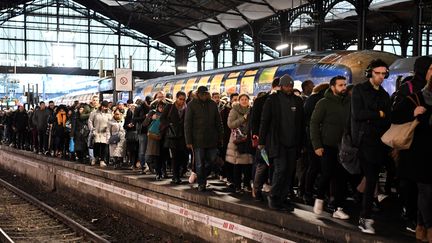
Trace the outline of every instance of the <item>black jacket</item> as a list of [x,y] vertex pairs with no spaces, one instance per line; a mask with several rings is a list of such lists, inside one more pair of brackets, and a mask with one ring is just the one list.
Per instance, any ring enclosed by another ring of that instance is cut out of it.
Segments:
[[138,134],[147,134],[147,127],[143,125],[145,119],[150,110],[150,108],[145,102],[140,105],[140,106],[136,108],[134,112],[134,116],[133,120],[135,124],[135,128],[136,128]]
[[13,120],[13,125],[16,129],[16,130],[21,132],[25,131],[28,127],[28,120],[29,120],[27,112],[25,110],[21,112],[19,110],[15,112]]
[[[165,107],[160,119],[161,124],[160,125],[163,129],[162,133],[165,133],[165,142],[166,146],[173,149],[186,150],[186,146],[184,134],[184,127],[185,111],[182,112],[184,113],[180,116],[177,108],[175,104],[170,104]],[[168,129],[172,129],[175,136],[174,138],[168,138]]]
[[[416,93],[420,99],[420,104],[426,108],[426,112],[423,114],[418,116],[417,118],[420,123],[415,129],[413,141],[409,149],[400,151],[399,175],[403,178],[408,178],[421,183],[432,184],[432,165],[429,150],[430,152],[430,140],[432,137],[432,124],[430,124],[432,113],[432,106],[426,104],[421,91]],[[396,124],[400,124],[415,120],[413,112],[416,106],[407,98],[405,98],[396,106],[392,113],[392,122]],[[416,100],[414,93],[410,97]]]
[[[382,146],[381,137],[387,130],[390,126],[390,116],[391,114],[390,109],[391,105],[390,98],[387,92],[380,85],[379,90],[375,90],[370,82],[366,80],[366,82],[358,84],[353,88],[351,104],[351,124],[352,138],[354,143],[359,143],[360,146],[370,146],[374,147],[378,146]],[[381,119],[379,111],[383,111],[386,116]]]
[[194,148],[217,148],[219,144],[223,138],[223,127],[220,115],[218,111],[218,108],[215,102],[211,100],[208,100],[204,102],[198,99],[193,99],[188,105],[186,112],[185,123],[185,139],[187,144],[192,144]]
[[270,93],[268,92],[262,96],[255,99],[253,106],[251,110],[251,131],[252,135],[259,135],[259,133],[261,118],[262,113],[265,102],[270,95]]
[[281,107],[289,106],[294,108],[295,107],[289,115],[294,115],[294,127],[289,128],[292,132],[293,139],[296,143],[295,146],[299,149],[301,148],[303,136],[304,136],[304,120],[303,101],[300,97],[293,95],[291,97],[291,104],[281,104],[280,101],[279,96],[284,95],[280,90],[278,92],[269,96],[266,100],[263,109],[261,120],[259,136],[259,144],[265,146],[270,158],[278,157],[279,153],[279,147],[281,143],[280,137],[281,111]]
[[305,133],[306,131],[305,138],[305,144],[306,148],[311,149],[313,149],[310,137],[310,120],[313,112],[318,101],[324,97],[324,92],[325,94],[326,89],[323,89],[323,90],[308,97],[304,103],[305,126]]

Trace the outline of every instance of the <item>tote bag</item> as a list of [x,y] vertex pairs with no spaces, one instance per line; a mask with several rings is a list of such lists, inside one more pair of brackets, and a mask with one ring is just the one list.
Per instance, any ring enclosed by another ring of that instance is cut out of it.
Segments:
[[[409,149],[412,143],[415,129],[419,122],[416,118],[413,121],[401,124],[391,124],[390,128],[385,132],[381,138],[381,141],[385,144],[395,149],[402,150]],[[416,105],[416,107],[420,105],[419,98],[415,93],[416,101],[410,96],[407,97]]]

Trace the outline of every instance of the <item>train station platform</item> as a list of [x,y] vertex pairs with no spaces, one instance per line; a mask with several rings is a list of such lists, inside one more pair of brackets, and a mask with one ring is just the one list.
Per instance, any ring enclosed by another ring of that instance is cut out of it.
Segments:
[[84,198],[106,206],[144,222],[150,222],[156,226],[175,232],[180,232],[200,242],[296,242],[411,242],[415,241],[415,237],[406,233],[399,222],[399,214],[395,211],[385,211],[376,217],[376,225],[377,235],[369,235],[361,233],[357,228],[358,212],[347,210],[352,217],[349,221],[335,220],[327,213],[318,216],[312,213],[312,207],[297,203],[294,212],[287,213],[269,210],[264,203],[253,201],[249,194],[234,194],[226,189],[225,185],[218,180],[209,180],[209,190],[205,192],[198,192],[195,185],[187,184],[186,179],[183,185],[170,185],[170,180],[156,181],[153,175],[140,175],[138,171],[126,170],[115,170],[111,168],[101,168],[39,155],[27,151],[23,151],[0,145],[0,168],[30,178],[50,190],[55,190],[60,193]]

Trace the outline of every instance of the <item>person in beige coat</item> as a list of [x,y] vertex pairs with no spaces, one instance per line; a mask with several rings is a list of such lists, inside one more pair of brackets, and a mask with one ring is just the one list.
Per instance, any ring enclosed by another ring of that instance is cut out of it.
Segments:
[[[232,173],[236,192],[241,192],[242,188],[241,184],[243,180],[243,189],[246,191],[251,191],[252,162],[253,162],[251,142],[249,134],[250,132],[249,123],[250,101],[248,94],[241,94],[239,97],[239,103],[234,103],[228,117],[228,126],[231,130],[231,134],[227,149],[226,157],[226,161],[234,165]],[[240,142],[241,139],[244,142]]]
[[91,165],[95,165],[97,161],[100,161],[100,166],[105,168],[106,164],[104,160],[107,156],[107,149],[108,139],[107,135],[108,123],[109,119],[112,117],[111,113],[108,108],[108,101],[103,101],[99,107],[98,110],[91,113],[88,122],[88,126],[90,130],[90,136],[94,136],[94,157],[92,160]]
[[114,165],[114,168],[119,168],[123,162],[123,158],[125,155],[126,150],[126,146],[125,129],[123,128],[124,122],[122,110],[117,109],[114,113],[112,118],[108,121],[107,137],[109,142],[112,136],[118,136],[120,140],[116,143],[109,143],[109,147],[110,161],[112,161]]

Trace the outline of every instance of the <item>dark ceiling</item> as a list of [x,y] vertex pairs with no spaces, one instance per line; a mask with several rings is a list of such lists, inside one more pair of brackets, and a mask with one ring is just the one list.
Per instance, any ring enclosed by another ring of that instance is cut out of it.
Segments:
[[[213,19],[218,15],[246,3],[252,3],[257,4],[256,0],[130,0],[126,1],[114,0],[73,0],[88,8],[98,12],[131,28],[173,47],[176,46],[169,36],[202,22]],[[417,7],[413,0],[387,6],[368,13],[367,20],[366,32],[375,35],[382,33],[391,33],[404,27],[411,28],[413,23],[413,10]],[[352,16],[347,18],[323,23],[323,43],[329,43],[336,39],[348,42],[357,38],[357,16]],[[276,16],[277,11],[272,8],[275,13],[272,17],[257,21],[245,20],[250,24],[257,22],[266,22],[265,26],[261,31],[261,39],[263,43],[273,48],[280,44],[281,39],[279,25]],[[292,32],[288,38],[295,39],[301,38],[313,46],[314,29],[311,27]],[[432,28],[432,0],[422,0],[424,5],[423,18],[423,25]],[[1,9],[9,8],[28,1],[22,1],[2,0],[0,4]],[[296,2],[304,5],[313,0],[285,0]],[[240,30],[251,35],[251,27],[247,25]],[[266,4],[269,0],[264,0],[259,4]],[[348,0],[354,3],[355,0]]]

